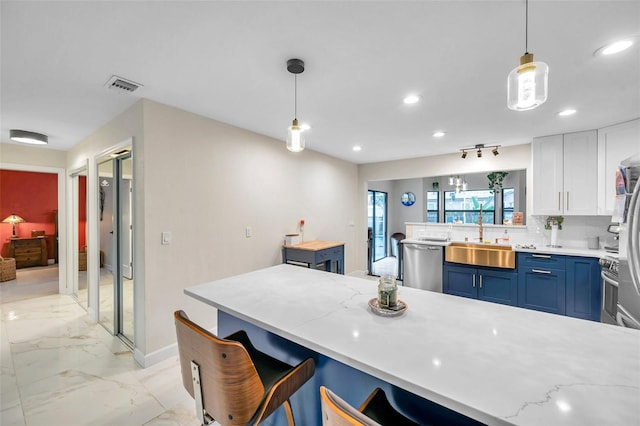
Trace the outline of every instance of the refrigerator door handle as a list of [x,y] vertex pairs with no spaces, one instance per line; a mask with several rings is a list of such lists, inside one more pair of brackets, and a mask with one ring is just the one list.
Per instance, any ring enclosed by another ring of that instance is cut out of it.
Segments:
[[640,228],[639,224],[640,220],[640,204],[637,202],[640,195],[640,178],[636,183],[631,199],[629,207],[627,220],[628,234],[628,258],[629,268],[632,280],[636,293],[640,296],[640,242],[639,240]]

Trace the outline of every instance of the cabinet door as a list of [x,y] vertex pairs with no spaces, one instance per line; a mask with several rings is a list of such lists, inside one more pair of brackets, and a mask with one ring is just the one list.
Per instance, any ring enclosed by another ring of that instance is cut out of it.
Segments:
[[596,258],[575,257],[567,257],[566,262],[566,315],[570,316],[599,322],[601,315],[602,291],[600,276],[600,267]]
[[518,298],[517,273],[509,271],[501,271],[485,270],[479,267],[478,272],[478,298],[487,301],[515,306],[518,306]]
[[613,211],[615,195],[615,173],[621,161],[637,153],[640,139],[640,119],[630,121],[598,130],[598,215],[611,215]]
[[565,270],[560,270],[529,268],[519,268],[518,285],[518,304],[520,307],[564,315],[565,313]]
[[562,207],[564,203],[563,198],[563,135],[554,135],[540,138],[534,138],[532,144],[533,170],[532,182],[533,188],[533,215],[559,215],[563,213]]
[[597,179],[598,175],[597,168],[597,131],[590,131],[574,133],[564,135],[564,170],[563,174],[564,190],[562,197],[564,201],[563,207],[565,215],[597,215],[597,192],[598,184]]
[[461,266],[454,266],[446,264],[443,267],[443,291],[448,294],[472,298],[477,298],[477,285],[476,268]]

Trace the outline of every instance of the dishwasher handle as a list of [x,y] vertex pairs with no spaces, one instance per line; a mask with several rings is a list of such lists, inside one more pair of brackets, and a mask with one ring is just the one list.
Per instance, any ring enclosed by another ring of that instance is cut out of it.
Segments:
[[410,244],[404,243],[403,246],[409,249],[422,250],[441,250],[442,248],[441,246],[437,246],[421,244]]

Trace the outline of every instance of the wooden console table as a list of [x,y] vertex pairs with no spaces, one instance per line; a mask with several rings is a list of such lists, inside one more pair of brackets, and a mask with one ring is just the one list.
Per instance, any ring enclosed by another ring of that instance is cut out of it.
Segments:
[[16,268],[22,268],[34,266],[48,266],[48,256],[46,240],[44,236],[37,236],[39,237],[25,238],[10,238],[9,253],[9,257],[15,258],[16,264]]
[[327,272],[334,272],[340,274],[344,274],[344,243],[336,241],[325,241],[313,240],[294,245],[284,245],[282,250],[283,256],[283,263],[288,263],[292,264],[301,263],[305,264],[309,268],[316,269],[318,264],[323,264]]

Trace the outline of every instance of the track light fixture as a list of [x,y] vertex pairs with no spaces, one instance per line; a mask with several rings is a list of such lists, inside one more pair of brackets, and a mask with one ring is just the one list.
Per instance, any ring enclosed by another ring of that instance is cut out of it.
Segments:
[[462,153],[461,158],[464,159],[467,157],[469,151],[476,150],[476,154],[477,158],[482,158],[482,150],[487,149],[491,149],[492,154],[495,156],[499,155],[498,148],[502,145],[496,145],[486,146],[483,144],[478,144],[473,147],[459,149]]

